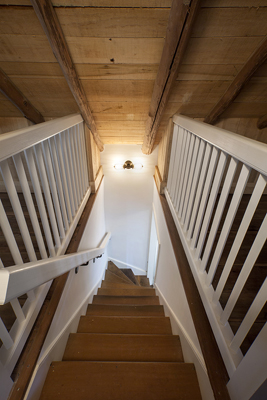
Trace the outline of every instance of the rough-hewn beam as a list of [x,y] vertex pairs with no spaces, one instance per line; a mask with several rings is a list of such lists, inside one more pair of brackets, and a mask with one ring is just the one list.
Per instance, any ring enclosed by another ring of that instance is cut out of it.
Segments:
[[41,114],[30,102],[23,94],[15,85],[5,73],[4,71],[0,69],[0,90],[19,110],[24,116],[32,122],[36,124],[40,123],[45,121],[43,116]]
[[244,86],[249,80],[258,68],[267,58],[267,36],[261,43],[252,55],[247,61],[243,67],[239,72],[224,94],[215,106],[203,121],[210,124],[214,124],[218,120],[219,116],[223,113],[234,100],[240,92]]
[[154,86],[149,112],[149,116],[146,125],[145,137],[142,148],[143,154],[149,154],[152,152],[157,132],[165,106],[167,102],[173,84],[177,76],[180,65],[189,40],[190,39],[192,27],[200,4],[200,0],[191,0],[189,6],[187,5],[190,1],[182,0],[173,0],[170,12],[165,41],[160,63]]
[[80,82],[73,62],[61,27],[54,9],[50,0],[30,0],[39,20],[44,30],[54,54],[60,66],[71,91],[74,97],[87,126],[88,126],[92,133],[95,141],[100,151],[103,151],[104,147],[102,142],[98,134],[95,122],[88,105],[86,96],[83,88]]
[[257,128],[259,129],[263,129],[267,127],[267,114],[263,116],[258,119],[257,124]]

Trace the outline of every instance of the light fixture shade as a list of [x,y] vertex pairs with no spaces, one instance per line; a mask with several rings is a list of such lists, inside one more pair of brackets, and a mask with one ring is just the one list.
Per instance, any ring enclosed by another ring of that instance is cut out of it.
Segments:
[[115,164],[114,167],[116,170],[122,170],[123,168],[123,164]]
[[134,169],[139,170],[143,168],[143,165],[141,163],[137,163],[135,164],[134,165]]
[[128,160],[126,161],[125,162],[123,166],[124,169],[133,169],[134,167],[134,163],[133,165],[132,161]]

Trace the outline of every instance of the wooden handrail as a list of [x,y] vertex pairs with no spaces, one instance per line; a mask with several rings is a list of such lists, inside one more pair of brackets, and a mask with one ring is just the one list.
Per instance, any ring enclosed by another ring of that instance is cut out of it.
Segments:
[[206,365],[215,400],[230,400],[230,398],[226,385],[229,380],[229,377],[220,352],[211,327],[207,316],[191,270],[184,250],[165,196],[159,194],[159,196],[166,222],[178,267],[180,273],[191,314]]

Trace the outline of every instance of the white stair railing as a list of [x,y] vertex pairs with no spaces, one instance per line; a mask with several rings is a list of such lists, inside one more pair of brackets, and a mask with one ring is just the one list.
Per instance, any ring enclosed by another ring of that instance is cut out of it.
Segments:
[[[34,264],[38,266],[49,257],[58,257],[64,254],[91,192],[88,176],[83,120],[79,114],[43,123],[0,136],[0,164],[1,192],[5,191],[8,195],[9,206],[3,204],[0,198],[0,225],[2,233],[14,262],[14,266],[5,265],[5,254],[2,247],[0,258],[0,289],[3,303],[10,300],[16,319],[9,332],[0,317],[0,338],[3,344],[0,349],[0,365],[5,374],[11,374],[29,334],[51,284],[46,282],[65,271],[58,269],[56,274],[48,273],[49,267],[45,265],[37,280],[35,270],[41,271],[39,267],[31,269]],[[22,306],[18,296],[27,292],[26,300]],[[22,240],[26,250],[20,251],[18,242]],[[31,227],[25,218],[25,211],[29,216]],[[13,218],[12,213],[15,217],[18,228],[14,228]],[[8,294],[13,284],[13,290]],[[5,289],[5,282],[9,283]]]
[[[220,299],[250,224],[266,187],[267,177],[267,145],[182,116],[178,115],[173,117],[174,126],[172,148],[167,186],[165,190],[165,194],[190,265],[230,378],[228,389],[232,399],[248,400],[267,377],[267,346],[266,323],[244,357],[240,347],[267,300],[267,280],[264,281],[236,333],[232,331],[228,321],[259,255],[265,243],[267,234],[267,224],[266,209],[259,229],[224,308],[221,306]],[[217,287],[213,282],[227,241],[244,192],[249,185],[251,191],[250,176],[254,182],[250,198],[232,243],[222,272],[219,276]],[[232,197],[228,208],[230,192]],[[247,376],[245,380],[243,378],[245,372]]]

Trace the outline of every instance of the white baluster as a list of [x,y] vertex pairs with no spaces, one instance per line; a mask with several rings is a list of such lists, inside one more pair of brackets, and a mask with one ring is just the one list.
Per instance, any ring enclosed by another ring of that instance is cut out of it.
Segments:
[[58,248],[60,247],[61,243],[58,230],[55,214],[53,205],[49,186],[44,163],[42,151],[40,143],[34,147],[34,149],[37,163],[40,176],[43,190],[46,202],[46,204],[50,220],[51,225],[56,246]]
[[186,232],[189,228],[191,222],[192,216],[192,211],[195,199],[195,196],[201,170],[201,167],[203,160],[205,148],[205,143],[202,139],[200,142],[199,150],[197,156],[196,166],[194,172],[192,186],[188,203],[187,211],[186,213],[184,227],[184,232]]
[[195,141],[195,135],[191,134],[190,142],[187,159],[186,160],[186,168],[184,174],[184,179],[181,196],[178,212],[178,215],[180,219],[182,216],[183,208],[187,208],[184,202],[185,200],[185,196],[188,189],[188,188],[191,184],[189,181],[189,172],[191,167],[193,152]]
[[178,162],[176,175],[175,194],[174,192],[173,204],[176,211],[177,207],[177,203],[180,195],[179,188],[180,190],[180,184],[182,177],[181,171],[182,171],[183,162],[188,135],[187,137],[187,133],[183,128],[179,127],[179,135],[181,138],[181,147],[179,150]]
[[210,254],[216,235],[218,227],[222,217],[224,209],[231,187],[238,163],[234,158],[231,158],[228,169],[218,203],[215,213],[210,232],[205,248],[200,267],[200,270],[203,271],[205,270]]
[[185,195],[184,204],[182,212],[181,223],[184,224],[185,220],[186,214],[188,207],[189,198],[192,186],[193,178],[195,170],[196,163],[198,151],[199,150],[200,140],[198,137],[195,137],[193,152],[192,158],[190,163],[189,164],[190,167],[189,172],[188,182]]
[[85,166],[84,164],[82,147],[81,136],[84,133],[80,130],[80,126],[78,125],[76,130],[78,147],[78,151],[80,163],[80,167],[82,182],[82,195],[84,196],[85,193],[87,188],[86,183],[86,178],[85,169],[87,169],[87,161]]
[[198,181],[196,195],[194,201],[194,205],[191,217],[191,219],[187,235],[187,237],[190,241],[191,239],[195,225],[200,202],[202,197],[203,192],[203,188],[205,181],[207,173],[208,166],[209,164],[212,147],[208,142],[206,145],[206,147],[203,162],[201,168],[200,176]]
[[243,164],[238,180],[231,202],[226,216],[220,236],[213,256],[207,277],[207,285],[210,285],[213,279],[215,273],[222,253],[228,236],[230,231],[237,211],[245,189],[250,172],[250,168]]
[[82,135],[81,134],[82,143],[83,161],[84,168],[85,174],[85,180],[86,190],[88,189],[89,185],[88,165],[87,160],[87,156],[85,138],[84,125],[85,124],[81,123],[79,125],[79,130],[81,131]]
[[253,267],[266,240],[267,236],[267,216],[266,214],[263,221],[251,248],[244,264],[229,298],[222,314],[221,319],[222,324],[225,324],[230,316],[235,305],[242,290]]
[[72,159],[73,159],[73,163],[72,167],[73,167],[74,180],[75,188],[77,196],[77,203],[78,207],[80,205],[81,197],[79,181],[78,166],[78,162],[76,154],[75,145],[74,141],[75,127],[72,127],[69,131],[70,150]]
[[69,227],[68,217],[67,214],[64,196],[59,167],[56,149],[55,145],[55,141],[52,137],[50,140],[49,138],[49,146],[51,153],[52,157],[53,169],[55,173],[56,185],[56,186],[58,193],[60,203],[60,207],[62,212],[62,216],[64,224],[65,231],[67,231]]
[[170,194],[172,201],[173,205],[174,204],[176,192],[176,187],[178,179],[179,162],[180,162],[181,157],[180,157],[183,139],[183,131],[177,127],[177,142],[176,147],[174,164],[173,177],[172,185]]
[[33,228],[40,252],[41,256],[43,259],[47,258],[47,254],[38,219],[33,201],[30,190],[29,185],[20,154],[16,154],[13,158],[16,169],[17,174],[19,179],[27,207],[30,217]]
[[214,295],[214,302],[218,301],[220,297],[233,265],[239,250],[241,246],[254,214],[263,193],[266,186],[266,178],[261,175],[259,175],[256,185],[251,196],[237,233],[228,256]]
[[78,126],[76,126],[74,130],[74,144],[76,152],[77,168],[79,180],[80,196],[80,202],[83,198],[84,194],[84,189],[83,172],[84,174],[82,163],[82,158],[80,152],[78,137]]
[[45,162],[46,170],[48,178],[50,191],[51,192],[53,201],[54,207],[57,223],[59,230],[61,239],[64,239],[65,235],[65,231],[64,229],[61,211],[58,196],[58,190],[56,184],[55,177],[52,164],[51,156],[50,154],[48,141],[44,141],[43,143],[42,141],[42,149],[43,157]]
[[2,341],[5,348],[8,349],[13,346],[13,341],[3,322],[1,318],[0,319],[0,337]]
[[21,307],[18,299],[16,298],[12,300],[11,299],[10,303],[18,320],[20,323],[24,321],[25,320],[25,316]]
[[36,166],[34,160],[33,153],[33,149],[29,149],[24,152],[30,175],[38,207],[46,240],[48,247],[50,255],[53,256],[55,255],[55,250],[51,232],[46,211],[42,193],[38,176]]
[[190,133],[186,131],[185,130],[186,141],[185,146],[182,157],[181,168],[181,177],[179,185],[178,192],[179,193],[177,197],[176,210],[178,214],[178,217],[180,217],[179,210],[182,195],[183,187],[185,183],[185,177],[186,179],[185,172],[188,160],[188,155],[191,139],[193,135]]
[[15,264],[18,265],[23,264],[23,261],[19,250],[15,239],[11,228],[7,217],[1,200],[0,198],[0,225],[9,248]]
[[65,200],[67,209],[69,223],[71,223],[73,219],[73,215],[75,214],[74,207],[73,193],[72,192],[68,187],[68,180],[67,176],[68,172],[68,168],[65,165],[63,157],[63,146],[60,139],[60,135],[59,134],[54,137],[54,138],[56,146],[56,149],[58,157],[60,170],[60,175],[62,180],[64,195]]
[[38,260],[37,259],[31,239],[24,215],[17,193],[11,173],[6,159],[0,163],[0,168],[9,198],[16,218],[26,250],[29,257],[30,261]]
[[77,192],[75,189],[75,180],[73,168],[74,161],[72,157],[70,140],[68,131],[64,132],[65,141],[67,152],[67,161],[69,165],[70,176],[71,182],[71,189],[73,192],[75,212],[78,208]]
[[236,352],[238,350],[250,329],[260,312],[265,304],[267,300],[267,277],[265,280],[256,296],[247,313],[233,339],[230,345],[231,349]]
[[173,131],[173,135],[171,152],[169,168],[168,175],[167,183],[167,187],[169,194],[171,198],[173,197],[171,194],[172,189],[173,185],[174,173],[174,166],[176,158],[176,153],[178,137],[178,126],[176,125],[174,125]]
[[198,259],[202,250],[206,236],[213,210],[222,178],[226,164],[227,159],[227,155],[225,153],[221,152],[219,160],[213,182],[206,210],[199,237],[196,251],[195,256]]

